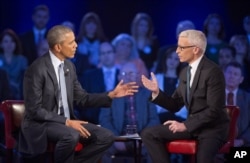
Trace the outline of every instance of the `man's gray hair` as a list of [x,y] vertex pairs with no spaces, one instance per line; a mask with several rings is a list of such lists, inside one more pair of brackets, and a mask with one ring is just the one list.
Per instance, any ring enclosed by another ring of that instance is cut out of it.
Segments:
[[65,34],[67,33],[74,32],[71,29],[65,26],[61,25],[57,25],[53,27],[48,31],[47,38],[47,40],[50,48],[52,48],[57,44],[58,44],[62,43],[65,39]]
[[205,35],[202,31],[196,30],[186,30],[182,32],[181,32],[179,36],[180,37],[185,37],[187,38],[190,45],[194,45],[198,47],[204,52],[205,52],[207,44],[207,40]]

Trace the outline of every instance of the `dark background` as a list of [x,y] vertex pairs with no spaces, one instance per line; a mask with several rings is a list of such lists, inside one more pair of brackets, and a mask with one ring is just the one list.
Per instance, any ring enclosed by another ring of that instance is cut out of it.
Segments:
[[113,39],[118,34],[122,32],[130,33],[130,26],[133,18],[137,12],[145,12],[152,16],[155,29],[155,33],[159,38],[161,45],[176,43],[175,30],[177,22],[186,19],[192,20],[195,24],[197,29],[202,30],[204,21],[208,14],[213,13],[217,13],[221,15],[226,26],[226,41],[234,34],[243,33],[242,24],[242,20],[244,16],[250,14],[250,0],[230,0],[232,1],[224,0],[174,0],[1,0],[0,5],[0,29],[1,31],[6,28],[12,28],[19,34],[24,32],[32,27],[31,15],[34,7],[39,4],[45,4],[49,7],[51,15],[48,26],[49,28],[54,25],[59,24],[65,20],[69,20],[75,23],[77,34],[80,22],[84,14],[90,11],[94,11],[100,16],[105,32],[109,39]]

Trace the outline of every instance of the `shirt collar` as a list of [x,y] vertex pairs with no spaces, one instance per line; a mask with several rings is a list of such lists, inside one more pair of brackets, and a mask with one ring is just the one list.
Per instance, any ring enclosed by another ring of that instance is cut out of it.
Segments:
[[33,30],[35,34],[39,34],[40,33],[44,35],[46,31],[46,28],[45,28],[41,30],[40,30],[35,27],[33,27]]
[[227,89],[226,90],[226,94],[229,94],[227,93],[232,92],[235,96],[238,90],[238,88],[234,89],[236,90],[230,91]]
[[192,64],[188,65],[192,67],[192,70],[196,70],[203,56],[204,55],[201,56],[197,59],[196,59]]
[[57,68],[57,66],[58,68],[60,64],[63,63],[65,63],[59,59],[54,55],[56,54],[53,54],[49,49],[49,53],[52,61],[53,66]]
[[115,67],[109,68],[108,68],[104,66],[103,65],[102,69],[104,73],[108,71],[112,71],[110,72],[114,73],[116,69]]

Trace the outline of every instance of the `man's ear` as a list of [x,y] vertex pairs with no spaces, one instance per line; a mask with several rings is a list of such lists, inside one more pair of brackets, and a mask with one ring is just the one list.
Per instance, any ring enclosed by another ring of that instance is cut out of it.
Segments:
[[55,46],[54,44],[54,49],[58,52],[60,52],[61,48],[61,45],[60,44],[56,44]]
[[244,77],[242,75],[240,79],[240,84],[244,81]]

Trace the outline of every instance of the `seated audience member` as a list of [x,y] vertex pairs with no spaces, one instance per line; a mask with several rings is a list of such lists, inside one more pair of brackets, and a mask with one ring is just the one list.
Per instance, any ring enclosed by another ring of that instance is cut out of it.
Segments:
[[27,58],[20,54],[22,54],[20,41],[17,35],[14,31],[10,29],[6,29],[1,33],[0,38],[0,68],[4,69],[6,72],[8,76],[10,92],[11,94],[11,98],[14,99],[18,100],[22,99],[22,86],[23,76],[24,72],[27,67]]
[[224,39],[225,39],[225,30],[223,21],[220,15],[215,13],[213,13],[208,15],[204,22],[203,31],[205,34],[207,38],[207,45],[205,55],[210,59],[216,63],[218,64],[218,57],[219,51],[221,47],[225,46],[226,43]]
[[[101,67],[96,69],[86,71],[79,79],[82,86],[86,90],[91,93],[98,93],[112,90],[118,82],[118,76],[119,72],[118,68],[115,67],[115,56],[113,46],[108,42],[104,42],[100,44],[99,51],[99,57],[101,65]],[[91,122],[91,123],[98,124],[99,122],[99,116],[100,108],[87,108],[83,110],[81,109],[77,109],[79,118],[80,119]]]
[[235,48],[229,45],[223,47],[219,50],[218,63],[222,70],[224,70],[225,66],[229,63],[235,60],[235,52],[236,54]]
[[[162,65],[160,64],[163,59],[163,57],[167,49],[170,48],[175,47],[176,49],[176,44],[172,44],[170,45],[166,45],[160,48],[157,55],[157,59],[154,69],[153,67],[153,72],[158,73],[156,72],[163,71],[162,69]],[[195,29],[195,26],[193,22],[189,20],[181,20],[183,21],[179,21],[176,27],[176,39],[178,39],[178,36],[182,31],[190,29]]]
[[157,56],[157,52],[159,47],[159,43],[158,39],[154,34],[154,27],[152,19],[148,14],[139,12],[141,13],[139,13],[136,14],[132,22],[131,29],[131,34],[135,41],[139,54],[140,58],[144,61],[145,65],[146,66],[148,71],[151,71],[152,68],[155,63]]
[[242,71],[242,67],[239,63],[235,62],[229,62],[231,63],[227,64],[224,70],[224,73],[226,85],[226,105],[235,105],[239,106],[240,110],[240,113],[237,124],[238,130],[236,139],[235,144],[237,146],[241,146],[250,147],[250,94],[244,90],[238,87],[242,83],[244,79]]
[[242,65],[242,69],[243,75],[245,80],[241,83],[240,87],[250,92],[250,66],[248,61],[247,60],[247,56],[250,50],[248,44],[247,37],[244,35],[233,35],[230,39],[229,45],[233,46],[234,47],[236,52],[235,55],[235,61],[236,61]]
[[72,22],[68,20],[66,20],[62,22],[61,25],[63,25],[69,28],[75,33],[75,24]]
[[[182,69],[184,65],[183,63],[180,63],[178,56],[176,52],[176,47],[171,47],[167,49],[166,50],[166,51],[162,59],[163,59],[160,64],[163,71],[157,72],[156,73],[156,80],[157,78],[159,88],[164,91],[167,95],[171,96],[178,85],[179,81],[179,74]],[[169,111],[157,105],[157,110],[161,123],[163,123],[167,120],[177,120],[182,121],[186,119],[187,113],[185,113],[186,108],[184,108],[180,111],[176,113],[169,112]],[[178,116],[176,116],[182,112],[183,110],[184,115]]]
[[[113,100],[112,105],[110,109],[102,108],[100,113],[99,120],[101,126],[110,130],[117,136],[126,135],[126,125],[136,125],[138,134],[140,134],[142,130],[147,127],[156,125],[160,123],[158,116],[156,112],[156,108],[154,104],[150,103],[148,100],[150,93],[148,90],[143,87],[139,87],[138,92],[133,96],[128,97],[120,98]],[[121,154],[125,154],[132,155],[133,150],[131,142],[114,142],[114,144],[107,152],[103,159],[104,163],[112,163],[111,157],[112,155]],[[138,71],[134,63],[128,62],[121,66],[119,78],[124,80],[126,82],[136,81],[140,80],[140,76],[138,75]],[[143,149],[145,155],[145,149]]]
[[123,33],[118,35],[113,39],[112,44],[114,46],[115,52],[115,61],[116,65],[118,68],[122,67],[122,65],[128,62],[133,62],[136,66],[137,70],[139,74],[143,74],[147,76],[148,76],[148,72],[144,62],[140,59],[136,45],[134,40],[133,37],[128,34]]
[[[4,70],[0,69],[0,103],[5,100],[6,100],[10,98],[10,94],[9,83],[7,74]],[[4,141],[4,118],[2,112],[0,112],[0,143],[3,143]]]
[[87,12],[83,17],[81,21],[78,34],[76,40],[78,44],[78,47],[75,55],[75,59],[73,61],[75,64],[78,77],[79,76],[81,76],[84,72],[85,71],[89,69],[94,69],[98,67],[99,63],[99,47],[100,43],[106,40],[106,37],[104,32],[103,29],[100,17],[96,13],[92,12]]
[[23,55],[28,59],[28,63],[29,65],[38,57],[37,52],[37,46],[40,41],[45,38],[46,38],[47,32],[47,25],[49,21],[50,16],[50,12],[48,7],[45,5],[37,5],[33,10],[32,15],[32,19],[33,25],[32,29],[31,29],[20,35],[20,39],[22,44],[23,51]]
[[0,68],[0,80],[1,78],[0,82],[1,80],[0,85],[0,103],[5,100],[10,98],[10,93],[9,82],[8,75],[4,70]]
[[[250,48],[250,15],[248,15],[244,17],[243,22],[243,27],[245,31],[245,34],[247,38],[248,42],[248,47]],[[250,50],[248,52],[248,57],[247,58],[249,64],[250,62]]]

